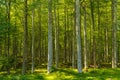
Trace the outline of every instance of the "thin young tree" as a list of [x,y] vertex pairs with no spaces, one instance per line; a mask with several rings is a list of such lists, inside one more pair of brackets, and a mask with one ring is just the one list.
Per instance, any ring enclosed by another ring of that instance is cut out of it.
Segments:
[[11,18],[10,14],[11,8],[11,0],[7,0],[9,1],[6,1],[6,8],[7,12],[6,10],[7,14],[7,32],[8,30],[7,38],[8,36],[7,41],[8,45],[7,46],[7,52],[8,50],[7,55],[7,60],[8,58],[7,65],[7,73],[10,74],[10,62],[9,64],[10,56],[10,28]]
[[98,67],[100,67],[100,62],[101,62],[100,58],[101,60],[100,49],[101,51],[100,47],[101,45],[99,41],[101,31],[100,30],[100,2],[101,1],[97,0],[97,4],[98,6],[97,10],[98,14],[98,21],[97,19],[98,23],[98,26],[97,24],[98,28],[98,37],[97,46],[98,58]]
[[117,30],[117,0],[112,0],[112,31],[113,29],[112,33],[113,31],[112,36],[113,36],[112,39],[113,43],[112,41],[113,45],[111,46],[113,46],[112,59],[112,68],[116,68],[117,66],[117,36],[116,38]]
[[[31,73],[34,73],[34,61],[35,49],[34,50],[35,45],[34,47],[35,42],[35,38],[34,25],[34,17],[35,11],[33,7],[32,14],[32,66]],[[34,3],[34,0],[32,0],[32,3]]]
[[86,6],[83,7],[84,13],[84,68],[87,69],[88,67],[88,65],[87,62],[88,64],[87,59],[87,38],[86,25]]
[[[54,21],[55,33],[55,58],[56,68],[58,68],[58,42],[59,44],[58,39],[58,31],[57,18],[56,9],[57,11],[56,6],[56,1],[54,1]],[[58,4],[58,1],[57,2]]]
[[94,0],[90,0],[91,10],[91,19],[92,25],[93,37],[92,35],[93,39],[93,42],[92,40],[93,44],[93,48],[92,46],[93,53],[93,56],[94,68],[96,68],[96,46],[95,33],[95,26],[94,13]]
[[28,39],[28,34],[27,21],[27,0],[24,0],[24,36],[23,47],[24,45],[23,50],[23,59],[22,72],[23,75],[26,73],[27,65],[26,66],[27,62],[26,64],[27,58],[28,49],[27,51],[28,43],[27,45]]
[[76,32],[77,46],[77,50],[78,56],[77,54],[78,58],[77,60],[79,61],[77,62],[78,68],[78,73],[82,73],[82,63],[81,59],[82,61],[81,56],[81,42],[80,29],[80,1],[78,0],[76,0],[76,7],[75,5],[76,9]]
[[53,53],[53,47],[52,43],[53,45],[52,40],[52,0],[48,0],[48,68],[47,66],[48,70],[48,73],[51,73],[52,68],[51,70],[52,67],[52,63]]

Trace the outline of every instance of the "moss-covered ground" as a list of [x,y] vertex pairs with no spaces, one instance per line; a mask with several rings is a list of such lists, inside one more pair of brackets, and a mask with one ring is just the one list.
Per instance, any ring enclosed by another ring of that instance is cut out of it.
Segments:
[[53,72],[49,74],[47,74],[47,70],[45,69],[36,69],[34,74],[31,74],[30,71],[25,75],[21,75],[19,69],[17,72],[13,71],[12,71],[10,75],[8,75],[4,72],[0,72],[0,80],[120,80],[120,70],[119,68],[115,69],[102,69],[104,68],[100,69],[88,69],[88,71],[86,72],[83,71],[83,73],[78,74],[76,69],[72,69],[68,68],[66,69],[53,69]]

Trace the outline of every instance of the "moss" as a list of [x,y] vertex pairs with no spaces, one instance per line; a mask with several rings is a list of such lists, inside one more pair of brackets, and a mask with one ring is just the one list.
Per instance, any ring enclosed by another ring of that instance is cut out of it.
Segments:
[[31,73],[24,75],[20,75],[19,73],[15,74],[8,75],[2,74],[2,73],[1,71],[0,80],[111,80],[109,79],[114,80],[119,80],[120,78],[119,73],[120,75],[120,69],[89,69],[88,72],[84,72],[80,74],[78,74],[76,69],[69,69],[71,68],[67,69],[69,68],[65,69],[56,69],[54,68],[53,72],[50,74],[45,73],[47,72],[46,69],[35,70],[37,71],[33,74],[29,74]]

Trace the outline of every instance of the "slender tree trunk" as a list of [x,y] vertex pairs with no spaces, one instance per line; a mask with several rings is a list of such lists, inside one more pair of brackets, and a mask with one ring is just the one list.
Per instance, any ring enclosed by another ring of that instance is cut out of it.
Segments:
[[[14,37],[15,42],[14,40],[15,44],[13,45],[15,45],[13,49],[14,49],[14,52],[13,53],[15,62],[14,67],[15,71],[17,68],[17,60],[18,48],[19,47],[18,44],[18,39],[16,34]],[[14,5],[15,11],[15,20],[14,24],[15,28],[15,31],[18,32],[17,28],[18,30],[17,26],[17,22],[16,24],[17,19],[16,21],[17,13],[16,12],[17,10],[16,5]],[[16,0],[15,1],[16,3]]]
[[39,50],[38,54],[39,58],[39,65],[41,61],[42,63],[42,58],[41,60],[42,56],[42,41],[41,37],[42,39],[41,31],[42,33],[41,24],[41,17],[42,17],[40,13],[41,11],[41,4],[38,9],[38,21],[39,33],[38,32],[39,36],[38,39],[39,39],[38,52]]
[[113,36],[112,39],[113,43],[112,41],[113,45],[111,46],[113,46],[112,59],[112,68],[116,68],[117,66],[117,35],[116,37],[117,31],[117,0],[112,0],[112,24],[113,34],[112,32]]
[[97,41],[98,45],[97,49],[98,53],[98,67],[100,67],[101,61],[101,56],[100,58],[101,54],[100,56],[101,45],[99,41],[100,37],[100,32],[101,34],[100,29],[100,8],[99,10],[100,6],[99,0],[97,0],[98,10],[97,8],[98,12],[98,43]]
[[87,57],[87,39],[86,26],[86,7],[83,7],[84,11],[84,68],[87,69],[88,68]]
[[80,30],[80,3],[79,5],[80,1],[78,0],[76,0],[76,32],[77,46],[77,50],[78,56],[77,54],[78,58],[78,65],[77,63],[78,67],[78,73],[82,73],[82,63],[81,59],[82,61],[81,56],[81,43]]
[[[34,73],[34,62],[35,64],[34,60],[35,52],[35,47],[34,49],[35,45],[35,38],[34,25],[34,18],[35,10],[33,8],[32,13],[32,66],[31,73]],[[33,0],[33,4],[34,2],[34,0]]]
[[27,62],[26,64],[27,60],[28,47],[27,49],[28,45],[28,35],[27,22],[27,0],[24,0],[24,40],[23,47],[24,45],[23,52],[23,59],[22,72],[23,76],[25,74],[27,69],[27,64],[26,66]]
[[109,44],[108,41],[109,43],[108,39],[108,35],[109,37],[108,32],[108,13],[107,15],[108,11],[107,5],[108,7],[107,2],[106,0],[106,26],[105,33],[106,39],[105,37],[106,41],[105,39],[106,43],[106,60],[108,63],[109,59]]
[[51,73],[52,69],[52,65],[53,51],[53,47],[52,43],[53,45],[52,40],[52,0],[48,0],[48,73]]
[[65,27],[64,36],[64,63],[66,63],[67,59],[66,60],[67,56],[67,34],[66,29],[67,31],[66,27],[67,23],[66,18],[66,6],[65,4],[64,11],[65,17],[64,18],[65,22],[64,20],[64,29]]
[[93,50],[92,48],[93,52],[93,56],[94,68],[96,68],[96,44],[95,40],[96,42],[95,37],[95,29],[94,16],[94,0],[90,0],[91,8],[91,13],[92,25],[93,37]]
[[[58,17],[56,18],[57,20],[57,32],[58,38],[57,36],[58,42],[59,40],[59,32],[60,34],[59,29],[60,24],[59,19],[60,21],[59,16],[59,8],[57,8],[57,11],[58,15],[57,13]],[[55,56],[58,56],[58,62],[57,60],[58,64],[58,68],[59,66],[59,64],[60,60],[59,62],[60,57],[59,54],[61,50],[60,49],[59,42],[57,44],[58,45],[57,49],[58,47],[58,55]],[[58,2],[57,1],[57,3],[58,3]],[[57,59],[57,58],[56,57],[56,59]]]
[[[75,18],[74,19],[71,18],[71,20],[73,22],[73,26],[72,26],[73,28],[72,29],[74,30],[72,31],[72,68],[75,68]],[[74,17],[75,17],[75,10],[74,10]],[[74,8],[75,9],[75,8]]]
[[7,0],[9,1],[6,1],[7,14],[7,27],[8,25],[7,32],[8,30],[7,38],[8,36],[7,42],[8,46],[7,44],[7,52],[8,50],[7,55],[7,60],[8,58],[7,65],[7,73],[10,74],[10,65],[9,61],[10,57],[10,32],[9,34],[10,30],[10,23],[11,21],[10,20],[11,16],[10,18],[11,5],[11,0]]
[[56,68],[58,68],[58,42],[59,44],[58,37],[58,28],[56,15],[56,5],[54,1],[54,20],[55,32],[55,58]]
[[105,50],[106,56],[105,59],[107,63],[108,61],[108,29],[106,27],[105,32]]

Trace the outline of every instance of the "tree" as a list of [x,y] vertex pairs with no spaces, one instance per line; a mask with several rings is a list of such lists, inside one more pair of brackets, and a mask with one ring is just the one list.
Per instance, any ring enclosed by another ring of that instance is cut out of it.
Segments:
[[11,20],[9,19],[11,19],[10,15],[11,7],[11,0],[8,0],[8,3],[6,0],[6,5],[7,19],[7,32],[8,30],[7,39],[7,45],[8,43],[7,48],[7,52],[8,50],[7,55],[7,60],[8,58],[7,63],[7,73],[10,74],[10,62],[9,64],[10,56],[10,26]]
[[117,0],[112,0],[112,29],[113,29],[112,33],[113,31],[112,36],[112,42],[113,40],[112,44],[113,42],[113,46],[112,59],[112,68],[116,68],[117,66],[117,39],[116,35],[117,31]]
[[52,61],[53,55],[53,51],[52,38],[52,0],[48,0],[48,73],[51,73],[52,67]]
[[[34,47],[35,42],[35,38],[34,25],[34,17],[35,11],[33,7],[32,14],[32,68],[31,73],[34,73],[34,59],[35,51],[34,49],[35,45]],[[33,4],[34,2],[34,0],[33,0]]]
[[[58,33],[58,28],[57,21],[56,8],[56,1],[54,1],[54,21],[55,33],[55,58],[56,68],[58,68],[58,47],[59,49],[58,45],[59,41],[58,43],[58,36],[59,38]],[[57,2],[58,4],[58,1]]]
[[27,69],[27,64],[26,66],[27,62],[26,64],[27,59],[28,47],[28,34],[27,21],[27,14],[28,16],[27,11],[28,11],[27,8],[27,0],[24,0],[24,38],[23,47],[24,45],[23,52],[23,59],[22,72],[23,76],[25,74]]
[[95,33],[95,27],[94,14],[94,0],[90,0],[91,10],[91,19],[92,25],[93,37],[93,42],[92,40],[93,44],[93,45],[92,49],[93,47],[92,51],[93,49],[92,53],[93,51],[93,56],[94,68],[96,68],[96,46]]
[[77,54],[78,58],[78,65],[77,63],[78,67],[78,73],[82,73],[82,63],[81,59],[82,61],[81,56],[81,44],[80,31],[80,4],[79,0],[76,0],[76,32],[77,46],[77,50],[78,56]]
[[87,39],[86,26],[86,6],[83,7],[84,13],[84,68],[87,69],[88,68],[87,59]]
[[98,43],[97,41],[98,45],[97,44],[98,48],[97,46],[98,50],[97,48],[98,54],[98,67],[100,67],[100,63],[101,65],[100,61],[101,63],[100,58],[101,60],[100,55],[101,57],[100,52],[101,49],[100,48],[101,45],[99,41],[100,35],[100,11],[99,7],[100,9],[100,4],[99,0],[97,0],[97,4],[98,6],[97,10],[98,14],[98,21],[97,19],[98,23]]

